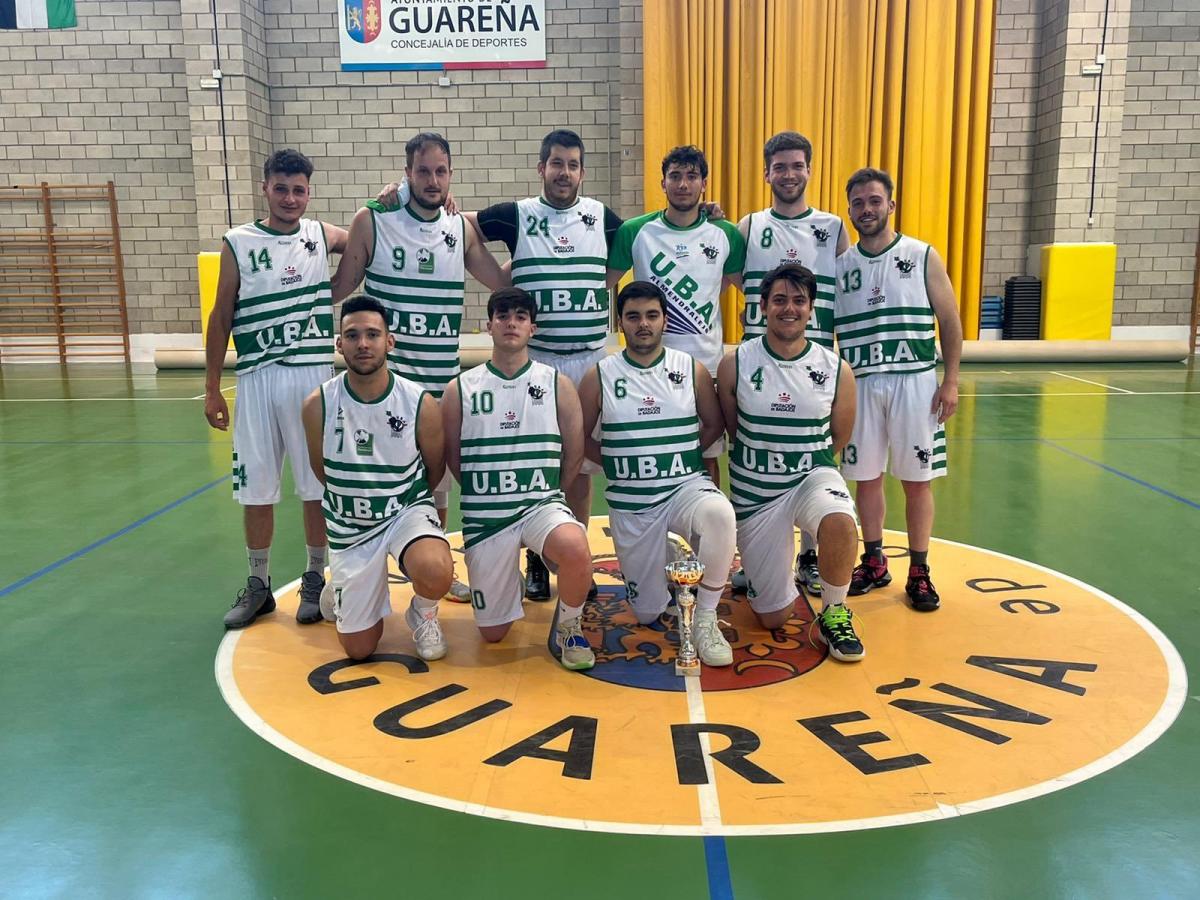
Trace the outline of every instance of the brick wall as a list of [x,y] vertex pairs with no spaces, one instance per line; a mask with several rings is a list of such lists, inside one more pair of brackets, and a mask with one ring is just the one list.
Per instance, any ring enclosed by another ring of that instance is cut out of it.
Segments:
[[1119,254],[1115,308],[1116,319],[1124,325],[1173,326],[1189,324],[1200,207],[1200,7],[1181,10],[1174,0],[1134,0],[1129,35],[1129,64],[1126,82],[1116,232]]

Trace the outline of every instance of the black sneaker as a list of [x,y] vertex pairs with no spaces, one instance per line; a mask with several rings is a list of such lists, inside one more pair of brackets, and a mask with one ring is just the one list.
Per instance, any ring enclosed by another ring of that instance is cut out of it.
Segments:
[[597,600],[598,596],[598,586],[593,579],[586,598],[586,602],[593,602]]
[[819,597],[822,592],[822,584],[819,573],[817,554],[815,550],[798,555],[796,559],[794,578],[797,586],[801,588],[809,595]]
[[855,633],[852,622],[852,613],[845,605],[838,604],[830,606],[818,616],[819,633],[822,641],[828,645],[830,655],[841,661],[852,662],[861,660],[865,655],[865,649]]
[[239,592],[231,610],[224,615],[224,624],[227,629],[236,629],[248,626],[259,616],[273,612],[277,606],[271,590],[269,577],[266,583],[256,576],[249,576],[246,587]]
[[914,610],[925,612],[934,611],[940,607],[940,598],[933,586],[929,576],[929,567],[925,565],[911,565],[905,588]]
[[541,602],[551,600],[551,594],[549,572],[539,555],[528,548],[526,554],[527,566],[524,597],[530,600]]
[[325,586],[325,580],[322,574],[315,571],[305,571],[302,576],[299,592],[299,604],[296,615],[297,622],[301,624],[314,624],[323,621],[320,603],[321,594]]
[[892,578],[888,570],[886,558],[876,559],[867,554],[862,554],[859,566],[854,567],[848,593],[855,596],[864,594],[877,587],[882,587],[890,584]]

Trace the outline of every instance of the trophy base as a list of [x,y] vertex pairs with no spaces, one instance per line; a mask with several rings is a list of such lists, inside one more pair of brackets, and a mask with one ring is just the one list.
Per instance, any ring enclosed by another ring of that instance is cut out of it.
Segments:
[[675,664],[675,673],[677,676],[690,677],[699,677],[701,672],[701,667],[698,659],[688,663],[677,660]]

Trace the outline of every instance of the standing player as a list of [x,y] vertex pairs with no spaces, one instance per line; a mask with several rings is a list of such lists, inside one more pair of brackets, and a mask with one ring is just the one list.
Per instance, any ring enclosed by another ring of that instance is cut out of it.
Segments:
[[517,561],[522,544],[553,565],[558,573],[559,600],[554,634],[563,667],[582,670],[594,666],[594,654],[582,632],[580,618],[591,580],[591,556],[584,527],[564,503],[560,485],[577,473],[584,453],[578,396],[568,376],[529,358],[527,347],[536,330],[537,307],[530,293],[515,287],[494,292],[488,300],[488,331],[493,341],[492,360],[463,374],[447,387],[442,406],[449,467],[461,483],[466,557],[476,622],[485,641],[500,641],[522,614],[523,585]]
[[275,609],[269,562],[274,529],[274,506],[279,502],[283,456],[290,457],[296,492],[302,500],[308,563],[301,580],[297,620],[305,625],[321,621],[319,604],[328,552],[321,506],[322,488],[310,471],[299,413],[301,401],[333,372],[333,314],[328,267],[328,252],[342,253],[346,245],[346,230],[304,217],[310,196],[311,161],[294,149],[275,151],[265,163],[262,189],[269,211],[268,217],[230,230],[224,235],[215,305],[209,319],[206,342],[205,415],[211,427],[224,431],[229,428],[229,410],[219,384],[231,331],[236,351],[237,399],[233,438],[233,492],[242,507],[249,568],[248,582],[223,620],[226,628],[242,628]]
[[335,617],[339,639],[348,656],[361,660],[374,652],[383,633],[383,619],[391,613],[387,567],[389,553],[411,581],[415,593],[404,618],[413,632],[418,654],[427,661],[444,657],[446,646],[438,620],[437,599],[449,589],[453,568],[449,546],[432,504],[429,485],[440,480],[445,467],[442,428],[436,402],[428,392],[390,371],[386,363],[394,342],[387,329],[385,309],[374,299],[361,296],[349,299],[342,307],[337,347],[346,359],[347,371],[327,381],[305,399],[302,413],[312,471],[324,487],[324,515],[328,522]]
[[[839,258],[835,329],[841,354],[853,368],[860,386],[859,415],[843,455],[843,474],[858,485],[856,496],[866,550],[854,571],[850,593],[858,595],[891,582],[882,548],[885,501],[883,478],[885,468],[904,485],[910,561],[906,592],[915,610],[936,611],[941,601],[930,579],[928,552],[934,516],[931,480],[947,474],[944,423],[957,409],[962,330],[952,286],[940,257],[930,245],[892,230],[889,219],[895,208],[892,179],[885,171],[864,167],[853,174],[847,184],[850,218],[861,240]],[[945,376],[938,384],[934,320],[940,329]]]
[[[700,208],[709,170],[704,154],[693,146],[676,147],[662,160],[663,187],[668,203],[666,209],[628,220],[620,228],[608,260],[608,283],[611,289],[631,267],[636,280],[650,282],[664,292],[669,306],[663,344],[693,356],[714,376],[723,353],[720,293],[727,284],[740,285],[745,259],[745,242],[735,226],[726,220],[711,220]],[[724,448],[722,439],[704,449],[705,465],[715,484],[719,481],[717,460]]]
[[[631,605],[640,624],[652,623],[668,607],[668,587],[665,574],[668,531],[685,536],[705,569],[705,580],[699,585],[693,635],[700,659],[707,666],[730,666],[733,652],[718,627],[717,608],[735,550],[735,518],[729,501],[704,472],[701,449],[717,440],[725,426],[708,369],[689,355],[661,345],[668,309],[664,293],[650,282],[634,281],[622,289],[616,300],[618,322],[627,342],[623,354],[605,357],[584,377],[580,389],[586,452],[595,462],[602,463],[608,480],[606,496],[610,511],[610,529]],[[599,441],[592,437],[599,422]]]
[[[574,386],[605,353],[609,316],[609,292],[605,282],[605,262],[621,219],[601,202],[578,194],[585,175],[584,144],[576,132],[560,128],[547,134],[541,142],[537,171],[543,187],[541,196],[493,205],[477,213],[477,226],[487,241],[504,241],[512,257],[512,283],[533,295],[538,308],[538,327],[528,347],[529,357],[565,374]],[[579,474],[564,484],[565,500],[577,519],[586,526],[591,507],[593,464],[585,462]],[[550,599],[549,573],[534,551],[527,554],[526,596],[533,600]]]
[[[389,365],[395,371],[440,399],[447,383],[459,373],[459,340],[463,313],[466,270],[492,291],[507,282],[497,263],[471,228],[464,228],[464,218],[444,211],[453,172],[449,143],[439,134],[421,132],[405,145],[409,198],[402,206],[390,208],[372,200],[356,213],[350,229],[348,245],[331,284],[335,303],[355,289],[366,273],[365,293],[385,306],[395,347],[389,354]],[[446,524],[450,484],[448,475],[434,488],[434,500],[443,528]],[[450,598],[469,602],[469,589],[456,580]]]
[[763,628],[780,628],[793,614],[796,596],[792,573],[795,525],[817,536],[821,547],[820,576],[824,584],[818,629],[832,656],[843,661],[857,661],[866,654],[853,629],[851,612],[845,605],[857,543],[854,505],[833,457],[848,442],[855,415],[855,386],[851,369],[834,352],[804,337],[818,285],[810,269],[787,263],[767,273],[761,281],[760,302],[764,308],[766,334],[743,343],[722,361],[718,378],[718,393],[733,447],[730,458],[731,493],[738,522],[738,548],[750,583],[749,600]]
[[[762,276],[780,264],[797,263],[814,272],[818,285],[806,338],[824,347],[833,348],[833,319],[836,258],[849,247],[849,238],[839,216],[812,208],[806,200],[806,191],[811,174],[812,146],[808,139],[796,132],[786,131],[775,135],[764,144],[764,179],[771,188],[772,203],[769,208],[744,216],[737,226],[747,245],[742,281],[745,298],[744,314],[744,340],[761,336],[765,331],[758,294]],[[815,539],[804,531],[799,556],[796,561],[796,579],[810,594],[819,596],[821,591]]]

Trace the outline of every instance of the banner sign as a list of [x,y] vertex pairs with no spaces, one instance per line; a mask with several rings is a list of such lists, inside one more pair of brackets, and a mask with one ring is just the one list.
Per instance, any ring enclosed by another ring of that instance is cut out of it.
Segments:
[[340,0],[340,46],[343,71],[414,69],[527,68],[545,67],[545,0]]

